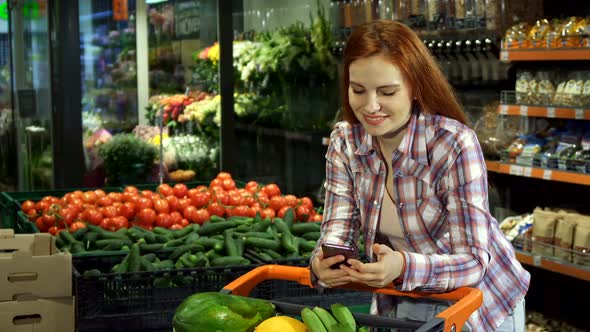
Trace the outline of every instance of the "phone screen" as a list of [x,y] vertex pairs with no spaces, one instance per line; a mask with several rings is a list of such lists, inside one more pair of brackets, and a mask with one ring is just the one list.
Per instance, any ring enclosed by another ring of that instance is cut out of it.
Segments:
[[324,258],[333,257],[333,256],[342,255],[346,258],[343,262],[335,264],[330,267],[333,269],[338,269],[341,263],[347,266],[351,266],[346,262],[349,258],[357,258],[356,249],[352,247],[345,246],[327,243],[323,243],[322,246],[322,250]]

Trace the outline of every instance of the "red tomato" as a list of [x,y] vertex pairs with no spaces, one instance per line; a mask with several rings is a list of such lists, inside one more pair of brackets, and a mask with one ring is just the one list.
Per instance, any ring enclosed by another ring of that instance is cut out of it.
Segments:
[[200,192],[207,191],[208,191],[208,188],[207,187],[203,185],[200,185],[195,188],[195,189]]
[[270,200],[268,206],[269,204],[269,207],[276,211],[278,211],[286,205],[283,197],[279,195],[280,196],[273,196]]
[[174,224],[172,221],[170,214],[165,213],[161,213],[157,215],[155,225],[159,227],[165,228],[169,228]]
[[125,202],[125,203],[117,207],[117,209],[118,215],[122,216],[129,220],[133,219],[136,213],[136,206],[134,203],[130,202]]
[[188,198],[184,198],[180,199],[177,205],[177,211],[182,212],[187,208],[185,207],[191,206],[191,200]]
[[178,209],[179,200],[176,196],[172,195],[170,195],[165,198],[169,205],[169,206],[170,211],[177,211]]
[[167,184],[162,184],[158,186],[157,191],[159,193],[163,196],[166,197],[172,195],[173,195],[173,190],[171,186]]
[[56,222],[56,218],[55,215],[44,214],[43,217],[43,222],[46,228],[47,229],[52,226],[55,226]]
[[271,219],[276,217],[276,215],[275,210],[274,210],[271,208],[266,208],[261,211],[261,217],[262,219],[271,218]]
[[216,178],[222,180],[227,179],[231,179],[232,177],[230,173],[226,172],[222,172],[218,173],[218,174]]
[[35,208],[36,210],[41,212],[45,211],[45,210],[50,204],[49,202],[45,201],[40,201],[35,204]]
[[270,199],[271,198],[274,196],[281,195],[281,192],[279,187],[275,184],[267,184],[263,189],[263,190],[267,195]]
[[97,209],[90,209],[85,211],[86,215],[87,216],[83,217],[84,221],[88,222],[94,225],[99,225],[103,219],[104,217],[101,211]]
[[184,228],[185,227],[180,224],[174,224],[169,228],[172,230],[179,230]]
[[61,229],[56,226],[52,226],[48,228],[48,231],[51,235],[56,236],[58,235],[59,231],[64,230],[62,229]]
[[118,212],[116,207],[112,206],[107,206],[102,209],[102,212],[105,218],[112,218],[118,215]]
[[193,214],[193,222],[200,224],[202,224],[209,220],[210,216],[209,212],[205,209],[197,209]]
[[321,214],[317,214],[315,215],[314,215],[312,219],[309,221],[317,222],[321,222],[323,220],[323,216]]
[[254,192],[258,191],[259,187],[258,183],[255,181],[249,181],[244,188],[250,192]]
[[21,206],[21,210],[26,212],[27,211],[34,209],[35,209],[35,203],[33,201],[29,200],[28,200],[24,202],[23,202]]
[[300,201],[301,205],[306,206],[311,209],[313,209],[313,204],[312,200],[308,197],[304,197],[300,199]]
[[218,178],[214,179],[210,182],[209,187],[210,188],[216,187],[218,186],[222,188],[222,180]]
[[35,219],[35,224],[41,233],[42,232],[46,232],[48,228],[44,223],[44,218],[42,217],[37,217],[36,221]]
[[295,207],[297,204],[297,197],[293,195],[290,194],[288,195],[283,196],[284,201],[286,206]]
[[151,198],[144,197],[140,197],[137,201],[136,203],[136,207],[138,211],[140,211],[144,209],[149,208],[149,209],[153,208],[153,202]]
[[187,219],[192,222],[194,222],[194,215],[197,209],[196,207],[192,206],[187,206],[183,211],[183,215],[185,219]]
[[172,222],[172,224],[175,224],[180,223],[183,218],[182,214],[176,211],[170,213],[170,218]]
[[126,218],[122,216],[118,216],[113,218],[112,217],[111,224],[112,222],[112,227],[116,229],[117,230],[123,228],[128,228],[129,224],[127,218]]
[[233,209],[232,214],[234,216],[241,216],[248,217],[250,214],[250,209],[246,206],[241,205],[243,206],[238,206]]
[[73,224],[78,214],[77,211],[76,211],[71,208],[63,208],[59,213],[59,219],[60,223],[63,222],[70,226]]
[[107,195],[106,194],[103,189],[96,189],[98,190],[94,190],[95,195],[96,193],[97,198],[103,197]]
[[142,190],[140,194],[140,196],[149,198],[153,198],[152,197],[154,193],[150,190]]
[[183,228],[188,226],[189,224],[190,226],[190,222],[186,219],[185,218],[181,219],[181,220],[180,224]]
[[163,213],[168,214],[170,211],[169,204],[167,200],[165,199],[159,199],[154,201],[154,210],[158,213]]
[[82,197],[83,202],[87,204],[94,204],[95,202],[98,198],[95,192],[93,191],[88,191],[84,193]]
[[27,210],[25,213],[27,216],[28,217],[29,221],[33,221],[37,219],[37,211],[33,208],[34,209]]
[[311,210],[309,207],[302,205],[301,205],[296,209],[295,214],[296,212],[296,219],[302,221],[308,221],[310,218],[311,214]]
[[181,183],[174,185],[173,190],[174,195],[179,198],[183,198],[187,195],[188,189],[186,185]]
[[288,206],[284,206],[277,212],[277,216],[280,218],[284,218],[284,216],[287,210],[291,208]]
[[227,192],[223,191],[216,193],[216,201],[222,205],[229,205],[230,196]]
[[106,196],[98,199],[97,202],[98,205],[103,207],[112,205],[113,203],[113,202],[112,198]]
[[106,230],[112,231],[116,231],[116,229],[114,227],[112,220],[112,218],[104,218],[98,226]]
[[73,223],[72,223],[70,227],[69,226],[69,231],[72,233],[77,231],[78,230],[86,227],[86,224],[82,222],[78,221]]
[[107,197],[112,198],[110,199],[114,202],[121,202],[123,201],[123,197],[121,193],[113,192],[112,192],[108,194]]
[[127,193],[138,194],[138,192],[139,192],[137,188],[133,186],[127,186],[126,188],[125,186],[124,192]]
[[218,216],[223,217],[225,213],[225,211],[224,207],[215,202],[213,202],[207,207],[207,211],[208,211],[210,215],[214,215]]
[[155,222],[157,215],[155,211],[153,209],[149,208],[143,208],[136,216],[136,220],[143,224],[147,226],[151,225]]
[[255,199],[259,202],[262,207],[264,207],[268,206],[270,200],[264,191],[260,191],[255,194]]
[[227,178],[222,180],[222,187],[226,190],[228,191],[236,188],[236,186],[234,180],[230,178]]
[[234,206],[238,206],[243,204],[243,199],[241,195],[239,194],[234,194],[229,196],[229,205]]

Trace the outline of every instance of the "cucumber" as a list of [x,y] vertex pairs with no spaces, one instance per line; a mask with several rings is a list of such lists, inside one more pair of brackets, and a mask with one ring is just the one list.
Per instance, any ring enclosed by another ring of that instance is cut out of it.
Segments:
[[206,257],[204,253],[200,252],[199,252],[195,255],[196,257],[196,261],[194,261],[194,266],[197,267],[206,267],[210,265],[209,259]]
[[269,239],[273,240],[274,239],[276,240],[275,236],[271,233],[265,232],[252,232],[254,231],[245,233],[241,236],[242,238],[247,237],[252,237]]
[[78,242],[72,235],[72,234],[65,230],[58,233],[60,234],[58,235],[63,241],[65,245],[70,245],[75,243]]
[[173,236],[173,232],[171,230],[161,227],[154,227],[153,230],[153,232],[159,235],[163,235],[165,236],[172,237]]
[[309,232],[301,235],[302,238],[306,240],[311,240],[318,241],[321,236],[321,232]]
[[96,277],[101,275],[101,272],[97,269],[92,269],[84,272],[83,276],[86,277]]
[[244,239],[240,238],[236,238],[238,239],[235,239],[235,244],[237,251],[237,256],[243,256],[244,251],[245,243]]
[[87,232],[84,236],[83,241],[85,245],[86,248],[88,249],[92,247],[95,247],[97,239],[98,239],[98,234],[95,232]]
[[[215,239],[220,241],[224,241],[224,235],[219,234],[217,235],[209,236],[210,238]],[[232,230],[234,229],[229,229]]]
[[295,218],[294,208],[290,208],[288,209],[287,209],[283,217],[283,220],[286,225],[289,229],[293,226]]
[[[86,251],[83,244],[79,242],[75,242],[77,243],[73,243],[70,248],[70,252],[73,254],[86,252]],[[61,231],[64,232],[68,232],[66,231]]]
[[245,239],[245,245],[249,247],[261,249],[266,249],[279,250],[281,246],[281,245],[278,240],[274,240],[259,238],[252,237],[248,237],[246,238]]
[[179,230],[175,230],[173,234],[174,237],[178,239],[188,235],[189,234],[194,230],[194,228],[190,226],[188,226],[184,228]]
[[168,269],[172,269],[174,268],[174,264],[172,260],[162,260],[164,261],[160,261],[159,265],[160,269],[164,269],[162,270]]
[[131,246],[130,252],[128,256],[128,271],[131,272],[136,272],[140,271],[141,262],[140,255],[140,251],[139,244],[136,243]]
[[199,230],[199,234],[203,236],[212,235],[213,235],[221,233],[227,229],[233,228],[236,226],[235,222],[231,221],[223,221],[225,222],[220,222],[214,223],[208,222],[204,224],[203,225]]
[[140,251],[143,253],[146,252],[154,252],[160,250],[164,248],[164,244],[160,243],[156,243],[150,244],[143,243],[139,244]]
[[183,239],[185,244],[188,244],[195,243],[200,237],[198,233],[199,232],[193,232],[191,233]]
[[268,218],[258,223],[253,225],[252,230],[252,231],[259,232],[263,232],[267,230],[270,225],[271,225],[272,221],[270,218]]
[[61,250],[66,245],[64,241],[61,237],[57,236],[55,238],[57,248],[59,248]]
[[203,250],[203,246],[198,244],[186,244],[188,245],[183,245],[174,250],[172,254],[170,255],[169,259],[173,261],[175,261],[179,259],[184,253],[195,251],[193,252],[201,251]]
[[274,227],[276,231],[282,233],[280,239],[282,247],[284,248],[286,252],[291,253],[298,252],[298,243],[285,222],[279,218],[275,218],[274,223]]
[[310,240],[306,240],[302,238],[296,238],[297,241],[300,249],[301,249],[302,252],[309,252],[314,250],[317,243],[317,241]]
[[280,254],[274,250],[270,249],[263,249],[262,252],[268,255],[274,260],[282,260],[286,258],[284,257]]
[[210,222],[214,223],[219,222],[223,222],[227,220],[222,217],[216,215],[212,215],[209,220],[210,220]]
[[240,225],[235,228],[235,231],[240,232],[248,232],[252,230],[252,225]]
[[257,253],[264,261],[268,262],[273,261],[273,259],[270,255],[265,252],[262,251]]
[[155,237],[156,243],[166,243],[172,240],[172,236],[168,236],[159,234],[156,234]]
[[167,248],[174,248],[179,247],[186,243],[185,241],[186,237],[184,238],[180,238],[169,241],[164,244],[164,247]]
[[[150,254],[146,254],[141,257],[143,257],[149,261],[153,263],[155,262],[157,258],[156,254],[152,253],[148,253]],[[141,250],[141,247],[140,248]]]
[[113,273],[124,273],[128,272],[128,259],[129,255],[127,255],[123,260],[122,262],[114,266],[112,270]]
[[74,232],[72,235],[76,241],[82,241],[85,234],[89,232],[89,229],[86,227],[82,228],[81,228]]
[[237,216],[233,216],[231,217],[226,220],[231,221],[232,221],[238,225],[249,225],[253,223],[254,219],[254,218],[249,217]]
[[233,231],[229,230],[225,230],[227,231],[224,231],[224,240],[226,252],[228,256],[241,256],[238,254],[238,250],[236,245]]
[[275,227],[276,231],[280,232],[278,233],[283,233],[287,232],[291,233],[290,229],[284,221],[284,220],[280,218],[276,218],[273,220],[273,224]]
[[220,257],[221,257],[213,248],[205,253],[206,258],[210,261],[215,258]]
[[224,248],[224,241],[223,241],[216,239],[206,237],[202,237],[198,239],[197,239],[194,243],[202,246],[208,249],[213,249],[216,251],[222,251]]
[[141,258],[140,256],[140,265],[141,271],[152,271],[156,270],[154,265],[146,256],[142,256]]
[[194,267],[194,262],[189,258],[191,254],[189,253],[191,252],[186,252],[179,259],[186,268],[190,268]]
[[308,222],[304,223],[297,223],[292,226],[291,231],[293,234],[298,236],[306,233],[315,232],[319,232],[321,231],[321,227],[319,222]]
[[242,265],[246,265],[250,263],[250,261],[240,256],[226,256],[224,257],[219,257],[215,258],[210,262],[212,267],[213,266],[231,266]]

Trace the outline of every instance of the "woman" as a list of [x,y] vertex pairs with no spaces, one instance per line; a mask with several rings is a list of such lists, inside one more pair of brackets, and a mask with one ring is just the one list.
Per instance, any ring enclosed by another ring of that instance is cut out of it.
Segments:
[[[468,121],[453,92],[428,50],[412,30],[400,23],[389,21],[376,21],[358,27],[350,36],[344,54],[344,121],[337,123],[331,135],[326,167],[326,198],[322,235],[311,262],[312,278],[318,287],[334,287],[355,281],[379,288],[392,283],[401,291],[443,292],[465,286],[480,288],[484,295],[484,303],[469,319],[466,326],[474,331],[524,331],[524,298],[531,278],[516,259],[511,244],[506,240],[489,211],[485,162],[475,134],[467,125]],[[446,308],[441,305],[379,295],[374,297],[371,313],[411,319],[428,319]],[[369,263],[349,258],[350,267],[341,264],[339,269],[329,269],[332,265],[345,261],[342,255],[324,259],[321,248],[323,242],[356,247],[361,227]]]

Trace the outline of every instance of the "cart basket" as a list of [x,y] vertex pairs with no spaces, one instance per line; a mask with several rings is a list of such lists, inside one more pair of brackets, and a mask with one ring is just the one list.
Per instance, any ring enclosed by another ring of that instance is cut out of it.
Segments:
[[[352,283],[338,288],[342,288],[398,296],[402,296],[414,298],[426,298],[457,302],[427,322],[418,322],[358,313],[353,314],[358,323],[365,326],[376,328],[407,328],[414,329],[418,332],[433,332],[437,331],[452,332],[460,331],[468,318],[482,304],[483,296],[479,289],[463,287],[446,293],[406,292],[396,291],[391,284],[384,288],[374,288],[360,284]],[[306,286],[312,287],[309,268],[278,265],[266,265],[254,269],[238,278],[223,288],[221,292],[243,296],[248,296],[254,287],[263,281],[275,279],[293,281]],[[305,306],[273,301],[278,311],[290,315],[298,315]]]

